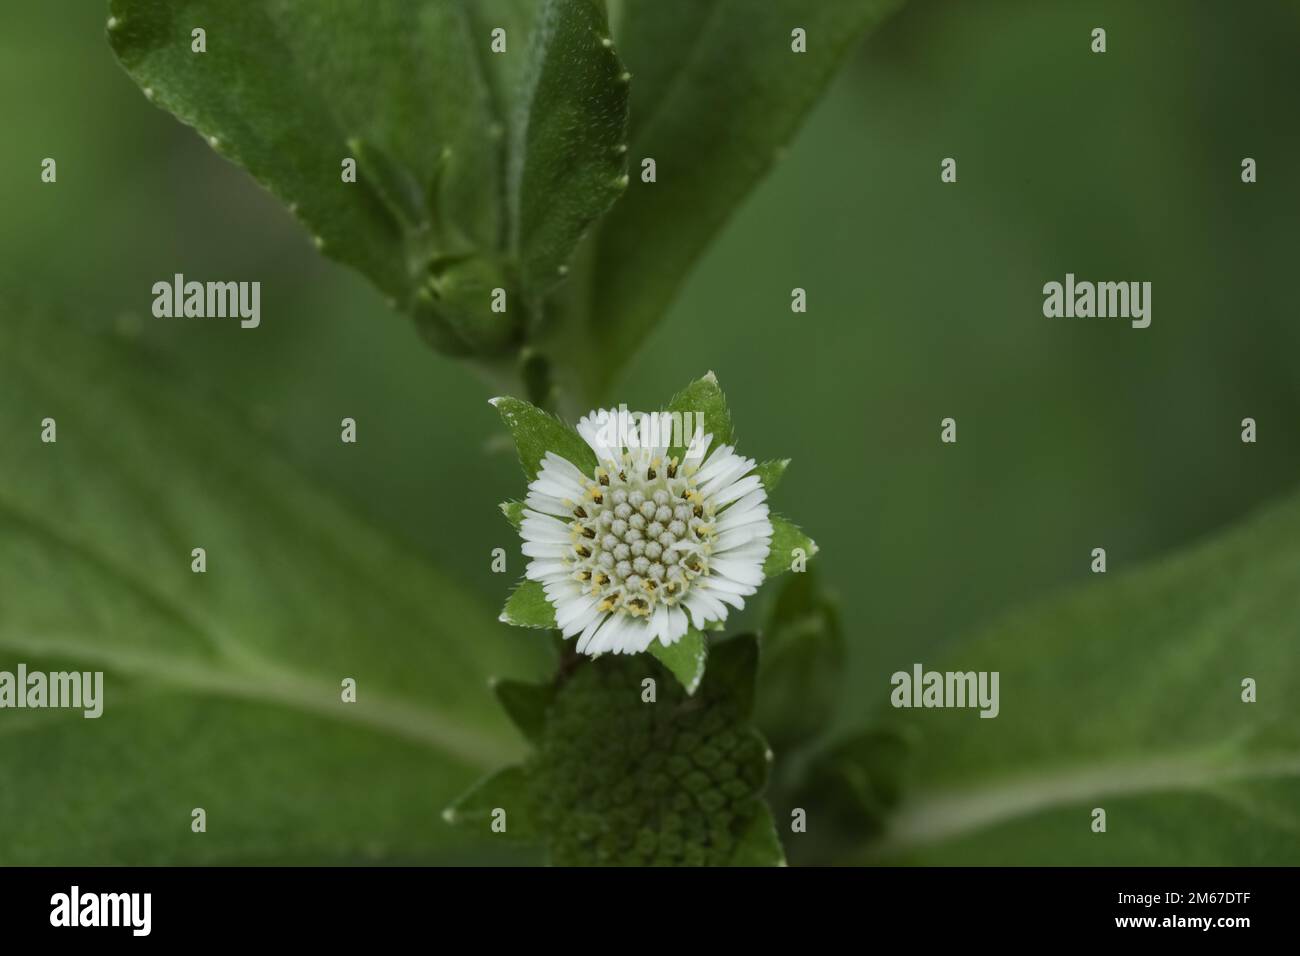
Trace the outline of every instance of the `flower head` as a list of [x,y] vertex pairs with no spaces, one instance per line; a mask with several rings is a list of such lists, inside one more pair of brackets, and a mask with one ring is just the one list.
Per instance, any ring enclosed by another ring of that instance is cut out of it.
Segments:
[[700,630],[726,620],[730,608],[740,609],[761,583],[773,533],[765,491],[754,460],[737,455],[732,445],[713,446],[713,436],[699,423],[684,454],[669,457],[675,420],[666,413],[629,416],[625,410],[597,410],[580,420],[576,430],[595,455],[597,465],[589,475],[553,451],[547,451],[529,488],[520,525],[528,579],[540,583],[564,638],[577,637],[576,651],[588,654],[645,652],[655,640],[666,646],[678,641],[692,626]]

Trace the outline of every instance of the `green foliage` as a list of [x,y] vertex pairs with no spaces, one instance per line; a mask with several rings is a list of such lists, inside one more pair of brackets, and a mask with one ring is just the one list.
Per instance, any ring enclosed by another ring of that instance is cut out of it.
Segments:
[[525,289],[532,298],[544,295],[565,275],[575,246],[593,220],[605,212],[626,188],[628,77],[612,46],[602,0],[544,0],[533,35],[529,64],[520,97],[508,186],[514,231],[513,244]]
[[[792,0],[755,5],[731,0],[616,3],[620,34],[615,44],[603,0],[289,0],[239,4],[208,0],[111,0],[110,43],[123,66],[154,102],[197,130],[218,152],[246,169],[308,226],[323,253],[365,274],[393,305],[411,315],[431,345],[451,355],[478,357],[498,376],[508,356],[528,356],[510,372],[534,400],[549,404],[564,397],[551,389],[551,365],[574,365],[558,377],[571,392],[597,393],[661,314],[686,270],[793,133],[848,48],[890,4],[855,0],[803,9]],[[638,185],[624,203],[629,159],[659,162],[662,181]],[[790,52],[792,23],[809,31],[808,53]],[[582,254],[578,244],[603,216],[610,220]],[[193,52],[191,30],[206,30],[206,52]],[[343,182],[341,163],[356,160],[357,182]],[[505,50],[492,50],[492,32],[505,29]],[[629,72],[618,52],[624,44],[636,59]],[[506,291],[506,309],[493,308],[496,289]],[[553,296],[567,275],[574,288]]]
[[514,724],[531,744],[539,744],[544,731],[546,711],[554,700],[554,688],[550,685],[536,685],[520,681],[504,680],[494,683],[493,688],[498,700]]
[[818,749],[803,761],[799,775],[791,781],[783,802],[806,810],[809,828],[790,848],[794,862],[819,864],[852,862],[862,846],[882,835],[890,817],[902,801],[915,752],[914,736],[891,727],[872,727],[854,732]]
[[[998,670],[1002,711],[996,719],[981,719],[968,709],[902,710],[893,715],[919,738],[916,784],[870,858],[926,863],[1039,864],[1237,865],[1294,863],[1300,854],[1295,808],[1300,800],[1300,655],[1295,654],[1300,598],[1294,575],[1300,563],[1300,497],[1291,497],[1214,541],[1129,575],[1106,574],[1097,583],[1023,611],[954,646],[944,660],[925,664],[946,670]],[[1250,676],[1258,681],[1258,702],[1243,703],[1241,681]],[[1091,832],[1091,810],[1107,810],[1107,833]]]
[[762,653],[758,682],[758,724],[779,753],[807,743],[829,726],[838,701],[845,650],[839,607],[825,592],[812,565],[805,573],[793,574],[783,581],[763,628],[760,641]]
[[[462,0],[343,0],[328,4],[291,0],[233,5],[210,0],[112,0],[109,39],[122,64],[157,104],[171,111],[285,202],[313,233],[323,253],[363,272],[395,305],[410,313],[431,343],[450,354],[488,356],[517,347],[526,331],[527,302],[537,299],[560,274],[584,229],[621,193],[628,90],[617,55],[600,40],[609,36],[602,5],[586,0],[545,0],[534,26],[527,4]],[[507,29],[507,54],[490,53],[490,30],[500,24]],[[206,30],[206,52],[193,52],[191,29]],[[491,309],[495,288],[508,290],[506,311]],[[344,182],[341,163],[356,160],[357,181]],[[504,65],[528,58],[522,69]]]
[[[103,716],[87,721],[79,711],[6,711],[0,736],[0,863],[14,864],[447,861],[461,844],[432,818],[430,801],[447,800],[485,769],[511,759],[521,749],[484,686],[492,673],[538,674],[547,654],[512,637],[463,587],[345,510],[283,461],[242,419],[183,384],[128,341],[69,331],[53,316],[8,317],[0,325],[0,430],[11,442],[0,462],[0,669],[104,671]],[[47,415],[57,421],[57,443],[41,444],[38,425]],[[190,810],[207,810],[207,833],[190,832]],[[206,549],[206,574],[191,571],[191,549]],[[356,680],[356,703],[341,700],[342,679]]]
[[[579,663],[554,692],[536,752],[519,768],[503,772],[475,789],[449,811],[448,819],[485,833],[489,830],[483,807],[499,807],[507,811],[507,833],[516,814],[526,822],[526,838],[544,844],[553,863],[585,865],[776,865],[784,860],[762,793],[768,775],[767,745],[749,723],[757,654],[753,638],[737,638],[720,643],[714,650],[714,664],[698,693],[692,698],[664,668],[647,657],[607,657]],[[643,701],[643,680],[656,680],[656,701]]]
[[[395,305],[411,313],[433,345],[452,354],[491,353],[515,339],[523,309],[497,314],[489,309],[490,288],[506,283],[503,250],[504,193],[503,120],[488,91],[471,5],[452,2],[409,3],[404,0],[346,1],[325,5],[299,0],[234,5],[213,0],[112,0],[109,38],[120,61],[153,101],[199,131],[218,152],[240,165],[290,207],[312,233],[323,253],[363,272]],[[345,157],[357,160],[357,183],[344,183],[340,167]],[[206,53],[193,53],[191,31],[198,26],[206,31]]]
[[830,744],[823,739],[834,720],[842,691],[845,645],[838,604],[821,584],[818,573],[811,565],[806,572],[793,574],[783,582],[767,612],[761,639],[762,652],[756,691],[756,723],[780,756],[772,790],[773,806],[804,810],[807,827],[789,846],[793,862],[825,863],[839,860],[882,832],[887,815],[899,804],[911,748],[906,736],[895,728],[874,727],[853,731]]
[[[632,73],[632,186],[601,227],[594,273],[594,317],[619,316],[618,323],[596,322],[593,327],[611,357],[626,357],[660,317],[704,247],[776,161],[852,45],[897,5],[896,0],[842,0],[814,3],[795,0],[622,0],[616,21],[619,50]],[[648,185],[635,175],[644,157],[656,159],[658,181]],[[807,31],[807,53],[792,53],[791,32],[796,26]]]

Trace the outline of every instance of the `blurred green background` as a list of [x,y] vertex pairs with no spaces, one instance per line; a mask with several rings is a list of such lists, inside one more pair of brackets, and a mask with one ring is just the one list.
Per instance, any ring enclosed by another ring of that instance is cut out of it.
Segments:
[[[825,579],[843,596],[850,649],[842,721],[857,721],[886,703],[891,672],[938,657],[940,646],[1018,604],[1088,578],[1089,550],[1104,545],[1114,572],[1212,533],[1300,478],[1300,383],[1293,368],[1300,345],[1293,289],[1300,129],[1291,116],[1300,79],[1300,18],[1294,5],[1166,2],[1060,4],[913,0],[864,43],[769,179],[727,227],[633,364],[616,399],[649,408],[711,367],[727,390],[745,454],[795,460],[775,501],[818,540]],[[459,579],[490,608],[503,601],[508,583],[489,571],[491,548],[516,546],[495,504],[522,491],[485,386],[470,370],[430,351],[362,278],[322,259],[278,203],[171,117],[150,105],[113,59],[104,38],[103,3],[6,3],[0,11],[0,217],[0,259],[9,285],[62,305],[81,322],[129,330],[197,386],[253,407],[259,427],[307,474]],[[261,280],[262,328],[153,319],[151,285],[180,271],[189,278]],[[1144,331],[1115,320],[1046,320],[1040,287],[1069,272],[1086,279],[1152,281],[1153,325]],[[338,420],[357,418],[360,444],[340,445]],[[939,420],[957,418],[959,444],[939,444]],[[39,183],[43,157],[58,159],[58,186]],[[1238,441],[1243,416],[1259,421],[1259,444]],[[789,312],[793,286],[808,289],[808,314]],[[1107,28],[1109,52],[1089,52],[1089,30]],[[939,183],[942,158],[957,158],[958,184]],[[1243,156],[1259,161],[1259,183],[1240,183]]]

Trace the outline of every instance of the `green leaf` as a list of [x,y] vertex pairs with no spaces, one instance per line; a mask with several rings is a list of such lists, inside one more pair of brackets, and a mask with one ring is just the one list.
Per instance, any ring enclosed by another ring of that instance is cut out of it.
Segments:
[[520,351],[519,362],[519,374],[526,394],[529,400],[543,407],[548,407],[554,404],[557,396],[557,388],[552,378],[552,363],[544,354],[530,346],[526,346]]
[[[536,0],[455,0],[464,6],[473,24],[472,31],[476,38],[490,38],[492,30],[499,28],[506,32],[507,54],[488,54],[489,46],[480,46],[480,61],[484,68],[495,114],[512,128],[521,119],[516,110],[516,97],[523,84],[530,62],[527,54],[539,5]],[[503,167],[501,181],[505,182]]]
[[551,451],[571,462],[585,475],[592,475],[597,465],[595,453],[577,431],[554,416],[524,401],[511,397],[497,397],[490,402],[499,412],[515,443],[520,463],[525,475],[530,481],[536,477],[546,453]]
[[535,628],[556,628],[555,609],[546,596],[541,582],[524,579],[520,581],[509,597],[499,619],[504,623],[516,626]]
[[[410,312],[433,345],[453,354],[498,351],[513,342],[525,315],[522,306],[501,314],[490,311],[491,288],[508,286],[501,263],[506,252],[505,163],[506,123],[489,74],[489,36],[477,23],[486,12],[463,0],[293,0],[232,4],[216,0],[112,0],[109,40],[119,60],[151,100],[197,130],[222,155],[248,170],[309,228],[323,253],[362,272],[397,306]],[[192,52],[192,29],[206,30],[206,52]],[[343,181],[342,162],[357,161],[357,182]]]
[[790,570],[795,557],[795,549],[802,550],[804,559],[810,559],[818,553],[818,547],[814,541],[805,534],[795,525],[779,515],[771,514],[770,519],[773,526],[773,534],[770,550],[764,565],[764,575],[768,579]]
[[757,639],[752,635],[742,635],[715,643],[710,666],[710,686],[714,691],[725,693],[735,706],[737,713],[747,719],[752,716],[759,655]]
[[[873,858],[942,864],[1295,865],[1300,856],[1300,654],[1296,654],[1300,599],[1300,497],[1292,496],[1206,544],[1130,573],[1098,575],[1095,583],[1021,611],[924,663],[926,670],[998,671],[1000,708],[997,718],[981,719],[973,709],[898,709],[890,713],[921,736],[915,783]],[[1244,678],[1258,681],[1258,702],[1242,702]],[[1092,833],[1092,809],[1107,812],[1107,832]]]
[[525,505],[522,501],[512,500],[507,500],[499,504],[499,508],[511,526],[517,530],[521,528],[522,521],[524,516]]
[[483,835],[502,836],[514,841],[535,842],[542,836],[526,771],[523,767],[507,767],[487,776],[443,812],[443,818],[448,824]]
[[[898,4],[892,0],[846,0],[814,4],[797,0],[622,0],[617,22],[619,51],[633,74],[631,164],[638,171],[643,158],[655,158],[658,182],[644,183],[634,175],[629,192],[601,225],[594,277],[593,334],[603,336],[603,352],[610,357],[629,355],[661,316],[705,246],[773,164],[854,44]],[[807,53],[791,51],[791,30],[797,26],[807,30]],[[604,370],[612,376],[614,362]]]
[[[685,420],[682,426],[682,436],[688,445],[696,429],[702,427],[704,434],[712,434],[713,438],[709,450],[734,443],[732,420],[725,398],[714,373],[710,371],[703,377],[691,383],[675,395],[669,403],[667,411],[681,414],[692,413],[688,429]],[[669,452],[670,456],[681,456],[685,448],[675,445]]]
[[603,4],[598,0],[544,0],[533,35],[510,159],[509,194],[515,229],[514,247],[526,290],[533,296],[542,296],[559,281],[579,240],[594,220],[605,212],[626,189],[628,86],[624,68],[613,48]]
[[898,805],[902,797],[907,764],[913,753],[915,737],[895,728],[873,728],[858,732],[838,743],[819,756],[813,768],[811,789],[827,797],[837,796],[836,790],[842,786],[846,805],[851,802],[853,811],[877,820],[883,819],[885,813]]
[[704,676],[708,655],[708,641],[704,634],[692,627],[676,642],[667,646],[663,645],[657,640],[652,643],[648,652],[662,663],[674,676],[689,695],[695,693]]
[[[760,735],[748,726],[737,686],[709,672],[696,696],[689,696],[660,665],[647,656],[609,656],[577,662],[548,708],[544,735],[536,753],[525,764],[527,796],[518,803],[535,808],[539,837],[553,863],[564,865],[718,865],[780,862],[763,830],[771,825],[761,798],[768,774],[769,752]],[[643,702],[642,682],[647,676],[659,679],[655,702]]]
[[896,728],[875,727],[857,732],[817,755],[809,767],[803,788],[807,800],[833,819],[832,828],[855,831],[858,837],[880,831],[888,813],[898,805],[902,797],[908,762],[913,755],[914,739]]
[[762,633],[758,693],[758,724],[779,753],[804,744],[829,727],[839,694],[845,655],[845,645],[838,606],[820,586],[817,573],[811,565],[805,573],[792,574],[782,582]]
[[[61,319],[7,315],[0,324],[0,433],[10,437],[0,464],[0,669],[103,671],[103,715],[90,721],[72,710],[1,711],[0,863],[14,865],[424,862],[451,861],[468,843],[431,821],[431,814],[485,770],[516,758],[523,751],[485,686],[490,674],[534,675],[546,664],[547,649],[520,642],[457,582],[360,520],[288,465],[224,401],[196,392],[140,347],[96,333],[68,331]],[[57,443],[41,444],[37,426],[45,416],[57,421]],[[190,832],[194,807],[207,811],[207,833]],[[206,550],[206,573],[192,573],[192,548]],[[340,690],[347,677],[356,681],[356,703],[345,703]]]
[[730,866],[743,867],[765,867],[786,865],[784,852],[770,811],[766,805],[760,805],[753,814],[745,830],[740,837],[730,862]]
[[915,736],[890,727],[874,727],[859,731],[793,764],[800,772],[784,786],[776,805],[804,808],[808,829],[790,844],[791,858],[796,865],[806,862],[818,865],[851,863],[858,847],[882,834],[890,813],[899,805],[915,752]]
[[775,491],[791,461],[790,459],[780,459],[760,463],[754,471],[759,475],[766,492],[769,496]]
[[499,702],[514,724],[531,743],[538,744],[544,729],[546,712],[555,698],[555,688],[549,684],[536,684],[519,681],[503,680],[493,683],[493,689]]

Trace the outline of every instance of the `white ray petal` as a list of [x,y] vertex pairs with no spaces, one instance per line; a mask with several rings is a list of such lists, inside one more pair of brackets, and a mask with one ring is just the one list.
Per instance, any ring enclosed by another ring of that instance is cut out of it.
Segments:
[[525,576],[531,580],[540,581],[559,576],[567,577],[571,569],[570,565],[562,561],[553,560],[536,560],[529,562],[525,570]]
[[755,474],[750,474],[727,486],[720,488],[717,492],[712,494],[712,499],[716,506],[721,506],[738,499],[761,486],[761,478]]
[[521,549],[524,555],[535,558],[558,558],[571,556],[573,552],[573,546],[567,543],[534,541],[525,541]]
[[579,637],[575,649],[579,653],[588,653],[592,643],[597,639],[600,633],[611,621],[613,615],[606,614],[591,622]]
[[732,446],[720,445],[700,468],[695,477],[698,483],[702,485],[706,483],[713,477],[736,460]]
[[686,612],[679,606],[674,606],[669,609],[670,621],[667,638],[661,638],[661,642],[666,646],[676,643],[689,630],[689,623]]
[[755,563],[719,558],[715,555],[711,562],[710,567],[714,573],[723,575],[742,584],[750,585],[757,587],[763,580],[761,565]]
[[530,492],[525,498],[524,503],[525,507],[524,516],[526,517],[533,513],[565,518],[569,517],[572,512],[572,508],[563,504],[560,499],[552,496]]

